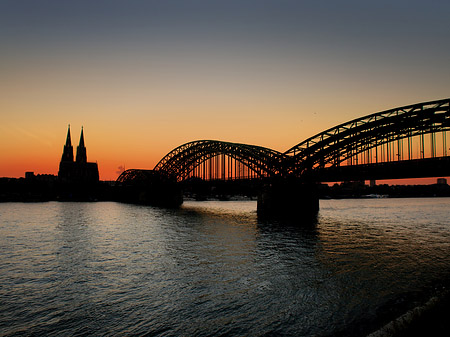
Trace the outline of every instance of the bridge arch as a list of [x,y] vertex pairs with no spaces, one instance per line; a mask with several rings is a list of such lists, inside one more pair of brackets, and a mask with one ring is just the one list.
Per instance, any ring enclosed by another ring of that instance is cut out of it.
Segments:
[[166,174],[164,172],[160,172],[152,170],[142,169],[129,169],[122,172],[119,176],[116,181],[125,184],[131,184],[150,185],[156,182],[165,182],[170,181],[170,177]]
[[[425,153],[423,135],[430,134],[432,138],[437,132],[442,132],[443,150],[443,156],[447,156],[446,131],[450,130],[450,99],[446,99],[410,105],[376,113],[352,120],[324,131],[301,142],[284,153],[286,157],[290,158],[287,165],[289,173],[300,176],[311,170],[317,170],[329,166],[339,166],[342,162],[354,158],[361,154],[367,153],[368,163],[373,161],[372,150],[383,150],[385,144],[387,156],[393,157],[395,152],[389,149],[388,145],[397,142],[397,160],[401,160],[404,147],[401,143],[403,139],[407,139],[407,159],[412,159],[411,139],[415,136],[421,136],[421,156]],[[436,149],[431,148],[431,157],[435,156]],[[375,154],[375,161],[378,161],[378,154]],[[431,147],[435,146],[431,140]]]
[[[271,176],[279,175],[282,171],[285,162],[283,153],[263,147],[251,145],[213,140],[199,140],[184,144],[174,149],[161,159],[154,169],[156,171],[163,171],[181,181],[186,179],[205,162],[214,158],[222,157],[221,165],[225,166],[225,158],[230,158],[227,160],[233,160],[242,164],[250,170],[256,177]],[[226,173],[222,170],[222,174]]]

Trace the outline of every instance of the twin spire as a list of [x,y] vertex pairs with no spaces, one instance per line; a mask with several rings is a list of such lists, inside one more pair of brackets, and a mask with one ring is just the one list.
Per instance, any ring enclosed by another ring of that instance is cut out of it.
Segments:
[[[70,125],[69,123],[66,141],[66,143],[63,150],[63,153],[61,161],[64,162],[72,162],[74,161],[73,152],[73,148],[71,142]],[[77,148],[76,158],[76,162],[81,163],[86,163],[87,161],[86,146],[85,148],[84,139],[83,128],[82,126],[80,140],[79,144]]]

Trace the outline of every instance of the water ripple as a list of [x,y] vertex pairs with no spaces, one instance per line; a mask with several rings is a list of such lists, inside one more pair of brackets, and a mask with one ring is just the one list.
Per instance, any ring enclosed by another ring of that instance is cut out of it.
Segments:
[[450,199],[429,199],[321,200],[321,210],[315,228],[302,229],[291,225],[258,222],[255,202],[186,202],[180,210],[166,210],[149,207],[114,203],[40,203],[32,204],[10,203],[0,204],[0,335],[12,336],[29,335],[65,336],[82,335],[196,336],[225,335],[276,335],[295,336],[364,335],[397,310],[414,304],[426,290],[449,278],[450,262],[450,222],[448,215]]

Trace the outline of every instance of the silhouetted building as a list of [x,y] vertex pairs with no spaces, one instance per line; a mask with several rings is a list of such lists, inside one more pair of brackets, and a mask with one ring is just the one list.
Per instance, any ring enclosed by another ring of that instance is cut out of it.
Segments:
[[32,171],[28,172],[25,172],[25,179],[31,180],[35,178],[35,176],[34,172],[30,172]]
[[437,180],[437,184],[442,185],[447,185],[447,179],[443,178],[438,178]]
[[95,183],[99,181],[99,172],[97,163],[93,163],[87,162],[86,148],[84,142],[83,128],[82,127],[79,145],[77,148],[76,159],[74,162],[73,149],[71,142],[70,125],[69,126],[66,141],[63,151],[63,153],[59,167],[58,177],[61,182],[74,183]]

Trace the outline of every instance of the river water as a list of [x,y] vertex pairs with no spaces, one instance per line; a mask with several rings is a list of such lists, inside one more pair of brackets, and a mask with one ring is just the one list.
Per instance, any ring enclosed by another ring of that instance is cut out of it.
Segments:
[[110,202],[86,203],[0,203],[0,335],[38,335],[59,336],[92,335],[201,336],[221,335],[344,336],[363,336],[430,297],[434,290],[445,285],[450,276],[450,198],[384,199],[321,200],[317,223],[306,228],[286,224],[257,220],[255,201],[223,201],[185,202],[180,209],[174,210]]

